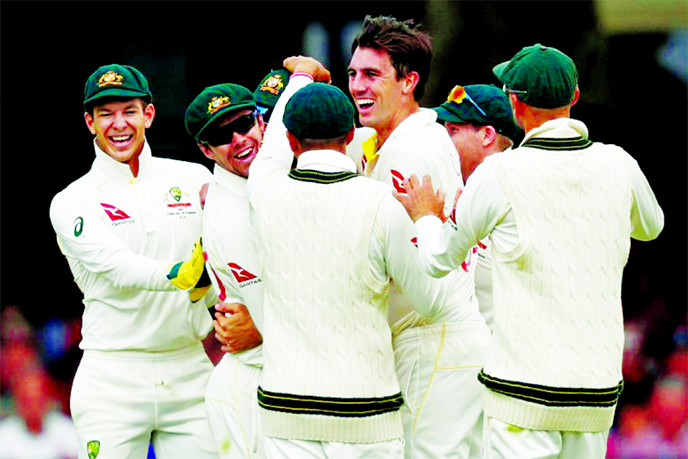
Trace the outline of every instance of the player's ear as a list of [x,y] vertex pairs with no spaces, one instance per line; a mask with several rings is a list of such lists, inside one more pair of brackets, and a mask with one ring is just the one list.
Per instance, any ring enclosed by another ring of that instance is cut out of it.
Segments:
[[486,125],[481,127],[481,141],[483,146],[489,146],[497,140],[497,133],[494,127],[490,125]]
[[301,145],[298,139],[292,134],[287,130],[286,133],[290,147],[295,156],[298,156],[301,152]]
[[419,81],[419,73],[415,71],[411,71],[402,79],[404,82],[403,90],[404,94],[413,94],[417,85]]
[[215,157],[213,150],[210,147],[207,143],[202,142],[198,142],[197,144],[199,148],[207,158],[214,161]]
[[569,106],[573,106],[574,105],[578,102],[580,94],[580,91],[578,86],[576,86],[573,97],[572,101],[570,102]]
[[152,103],[148,103],[144,108],[144,124],[145,128],[149,128],[151,126],[156,113],[154,105]]
[[262,114],[257,112],[256,114],[256,118],[260,129],[262,134],[263,133],[264,135],[266,128],[266,124],[265,122]]
[[355,133],[355,123],[350,130],[346,135],[346,141],[345,139],[346,145],[349,145],[353,140]]
[[91,133],[91,134],[96,135],[96,131],[94,127],[94,120],[93,116],[89,113],[85,111],[84,116],[87,127]]

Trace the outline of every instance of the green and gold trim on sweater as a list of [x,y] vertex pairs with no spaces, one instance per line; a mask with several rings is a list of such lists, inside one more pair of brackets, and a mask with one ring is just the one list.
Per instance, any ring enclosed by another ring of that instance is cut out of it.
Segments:
[[361,176],[356,173],[347,171],[341,172],[325,172],[313,170],[304,170],[294,169],[289,172],[289,177],[293,179],[305,182],[311,182],[313,183],[328,184],[341,182],[353,178]]
[[495,392],[529,402],[552,407],[610,407],[615,406],[623,389],[623,380],[618,385],[608,388],[562,388],[505,380],[487,375],[481,370],[478,376],[479,381],[487,388]]
[[580,150],[588,148],[593,145],[593,142],[586,138],[582,137],[578,137],[574,138],[533,138],[529,139],[520,146],[546,150],[564,151],[575,150]]
[[401,393],[385,397],[367,398],[342,398],[298,395],[266,391],[258,387],[258,402],[261,407],[268,410],[297,414],[305,414],[322,415],[338,417],[365,417],[378,415],[384,413],[398,411],[403,403],[403,398]]

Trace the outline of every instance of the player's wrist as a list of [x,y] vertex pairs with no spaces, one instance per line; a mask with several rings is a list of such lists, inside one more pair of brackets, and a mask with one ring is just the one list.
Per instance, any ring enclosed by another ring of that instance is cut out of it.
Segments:
[[290,76],[290,80],[293,78],[298,77],[300,76],[309,78],[311,81],[315,81],[314,75],[312,75],[316,72],[311,72],[303,70],[295,70]]

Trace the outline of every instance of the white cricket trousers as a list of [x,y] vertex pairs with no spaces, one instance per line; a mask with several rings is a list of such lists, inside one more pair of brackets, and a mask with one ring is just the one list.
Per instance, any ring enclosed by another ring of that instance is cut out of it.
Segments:
[[523,429],[503,422],[491,417],[485,417],[483,437],[484,443],[483,459],[605,459],[609,430],[602,432],[542,431]]
[[257,398],[257,389],[262,368],[243,363],[232,354],[225,354],[213,371],[206,392],[206,406],[209,424],[221,459],[264,459]]
[[404,404],[401,409],[405,440],[405,459],[464,459],[470,457],[479,457],[482,438],[483,387],[476,377],[487,361],[491,336],[489,329],[483,321],[467,321],[459,323],[430,325],[407,328],[396,335],[393,342],[396,372],[404,399]]
[[267,459],[403,459],[404,439],[397,439],[376,443],[350,443],[292,440],[263,436],[263,444]]
[[205,391],[213,366],[200,342],[194,346],[174,351],[157,352],[119,351],[115,352],[85,350],[73,382],[70,404],[72,415],[79,440],[79,459],[108,459],[144,459],[151,439],[157,459],[217,459],[218,455],[207,420],[204,399]]

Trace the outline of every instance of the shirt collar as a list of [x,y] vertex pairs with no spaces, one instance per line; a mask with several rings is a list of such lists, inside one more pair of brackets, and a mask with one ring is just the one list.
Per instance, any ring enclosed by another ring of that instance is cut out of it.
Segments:
[[[94,164],[102,173],[111,178],[128,180],[132,180],[133,176],[129,164],[120,162],[114,159],[102,150],[98,145],[94,139],[93,143],[96,156]],[[139,156],[139,167],[138,178],[145,176],[149,172],[152,167],[152,153],[146,140]]]
[[228,171],[216,163],[213,170],[214,176],[214,181],[221,186],[235,193],[242,195],[247,195],[247,179],[243,177]]
[[332,150],[311,150],[303,153],[298,157],[297,164],[297,169],[314,170],[325,172],[339,172],[343,171],[356,172],[356,165],[350,158],[343,153]]
[[547,121],[538,127],[530,130],[525,136],[521,144],[534,137],[561,138],[570,138],[579,137],[588,138],[588,131],[586,126],[580,121],[568,118],[559,118]]

